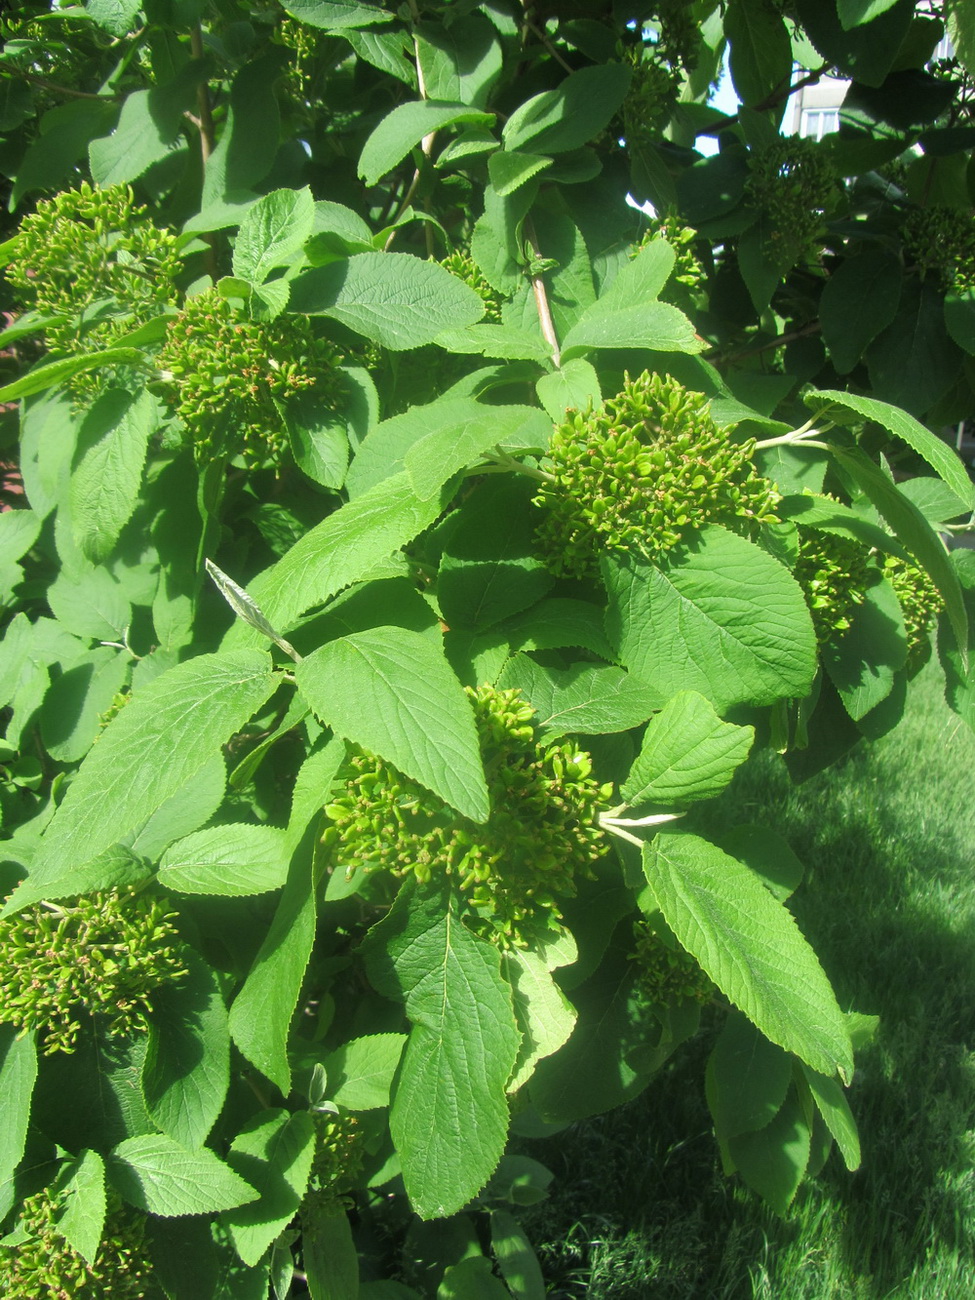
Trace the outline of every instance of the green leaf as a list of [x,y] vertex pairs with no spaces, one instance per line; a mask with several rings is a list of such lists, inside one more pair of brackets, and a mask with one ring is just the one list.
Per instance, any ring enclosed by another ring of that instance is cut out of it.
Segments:
[[568,410],[586,410],[591,406],[598,409],[602,399],[597,372],[591,363],[582,358],[576,357],[564,362],[558,370],[543,376],[536,382],[536,390],[540,402],[551,419],[557,423],[562,422]]
[[951,339],[969,354],[975,354],[975,289],[954,289],[946,293],[944,307],[946,328]]
[[835,369],[840,374],[849,374],[873,339],[894,320],[900,300],[902,283],[901,264],[894,255],[882,249],[868,249],[856,256],[844,259],[826,282],[820,301],[820,315],[823,337]]
[[137,16],[142,6],[141,0],[86,0],[85,12],[93,21],[116,37],[124,36],[135,26]]
[[533,513],[529,503],[535,487],[529,480],[515,475],[505,475],[484,481],[455,518],[456,525],[446,539],[437,582],[437,597],[442,617],[450,628],[486,628],[533,605],[552,588],[554,579],[536,555]]
[[[219,141],[206,161],[200,206],[203,211],[236,201],[242,192],[249,191],[263,179],[271,168],[279,147],[280,117],[274,87],[281,70],[277,53],[273,51],[239,67],[231,82],[227,115]],[[205,230],[221,228],[206,225]],[[236,218],[228,224],[238,224]]]
[[288,431],[292,453],[299,468],[315,482],[333,490],[339,490],[344,484],[348,468],[350,451],[348,424],[343,415],[320,403],[313,393],[298,393],[279,407]]
[[30,875],[18,885],[7,901],[12,912],[41,900],[56,900],[98,890],[122,889],[143,883],[151,876],[151,865],[137,857],[126,847],[115,845],[80,866],[73,866],[61,875],[41,878]]
[[[65,875],[69,870],[88,862],[142,823],[195,776],[219,748],[270,696],[277,685],[267,653],[247,650],[200,656],[165,672],[138,692],[109,725],[75,777],[48,828],[28,878],[32,887]],[[16,890],[3,913],[18,909]]]
[[289,857],[284,832],[271,826],[248,824],[220,824],[194,833],[169,846],[161,860],[158,875],[159,884],[182,893],[239,896],[259,894],[280,888],[284,885],[288,874]]
[[732,1011],[727,1018],[708,1060],[706,1075],[707,1099],[718,1139],[727,1140],[742,1133],[757,1131],[767,1126],[783,1106],[792,1078],[793,1062],[791,1056],[761,1034],[746,1017]]
[[119,106],[113,102],[96,103],[90,100],[75,100],[50,110],[42,117],[40,134],[34,137],[19,163],[9,202],[18,205],[24,195],[36,190],[54,191],[69,185],[74,165],[83,159],[90,141],[110,128],[115,121]]
[[776,509],[780,519],[833,535],[851,539],[870,549],[907,558],[907,553],[887,531],[861,512],[830,497],[805,493],[795,496],[784,496]]
[[722,722],[709,701],[695,691],[677,693],[648,723],[640,751],[620,792],[623,799],[630,805],[650,803],[677,807],[717,796],[730,782],[736,770],[748,756],[754,737],[754,729]]
[[[506,325],[477,323],[461,330],[455,329],[444,331],[436,338],[437,345],[450,352],[468,355],[477,354],[500,359],[546,361],[550,356],[551,350],[537,329],[517,327]],[[505,407],[497,407],[498,412]]]
[[390,1091],[407,1035],[395,1033],[381,1033],[351,1039],[325,1057],[324,1065],[328,1081],[329,1099],[345,1109],[359,1111],[388,1107],[390,1100]]
[[837,0],[837,11],[842,27],[846,30],[869,22],[883,14],[893,6],[896,0]]
[[195,952],[187,947],[182,958],[189,975],[178,981],[162,985],[154,994],[148,1048],[143,1068],[142,1089],[148,1111],[156,1126],[186,1149],[202,1147],[222,1108],[228,1090],[230,1044],[227,1013],[216,975]]
[[525,1233],[511,1213],[502,1209],[493,1209],[491,1213],[491,1227],[492,1249],[511,1295],[517,1300],[544,1300],[548,1293],[537,1257]]
[[263,284],[271,270],[286,263],[291,256],[299,250],[312,233],[315,216],[315,206],[310,190],[306,187],[300,190],[278,189],[264,196],[245,213],[234,246],[232,265],[234,275],[257,286]]
[[892,322],[868,347],[866,354],[871,386],[881,398],[916,414],[924,414],[946,393],[957,377],[963,355],[948,334],[945,323],[943,296],[931,285],[906,281],[897,315]]
[[896,0],[889,9],[869,23],[844,31],[834,4],[825,4],[820,0],[799,0],[797,11],[806,35],[828,64],[835,65],[842,75],[874,87],[881,86],[894,65],[916,12],[915,0]]
[[291,810],[285,835],[290,852],[297,847],[309,825],[321,815],[324,800],[323,793],[328,790],[346,756],[346,745],[339,737],[329,737],[312,749],[298,771],[293,788]]
[[491,1261],[482,1255],[466,1257],[447,1268],[436,1293],[436,1300],[510,1300],[511,1294],[501,1281],[494,1275]]
[[132,609],[118,582],[106,568],[79,568],[75,570],[64,566],[47,591],[47,600],[52,612],[62,627],[82,638],[112,642],[121,642],[132,620]]
[[802,863],[785,840],[773,830],[762,825],[742,824],[718,838],[718,844],[727,854],[743,863],[758,875],[776,898],[784,903],[800,884],[804,871]]
[[151,862],[155,862],[170,843],[189,834],[209,820],[216,812],[223,800],[226,788],[226,771],[223,755],[217,752],[153,813],[141,821],[137,829],[125,836],[124,842],[131,852]]
[[660,834],[643,851],[644,872],[658,906],[677,938],[730,1001],[741,1010],[766,1037],[822,1073],[853,1076],[853,1056],[845,1021],[827,977],[789,912],[771,894],[753,872],[710,843],[692,834]]
[[965,4],[963,0],[948,0],[947,8],[948,28],[954,47],[961,61],[970,74],[975,67],[975,17],[969,5]]
[[588,735],[622,732],[644,723],[663,701],[659,693],[616,666],[577,663],[564,670],[543,667],[526,654],[517,654],[507,663],[498,684],[502,689],[519,688],[531,703],[537,714],[537,724],[548,740],[569,733]]
[[404,464],[418,498],[425,501],[435,496],[454,474],[477,461],[490,448],[502,443],[513,442],[528,446],[546,445],[551,432],[547,419],[535,408],[517,405],[506,405],[501,407],[480,406],[466,417],[428,433],[410,446],[404,456]]
[[511,948],[502,954],[502,971],[511,988],[515,1020],[522,1037],[515,1068],[506,1090],[513,1094],[530,1079],[537,1063],[560,1049],[570,1037],[576,1022],[575,1010],[550,973],[556,967],[571,965],[578,957],[575,942],[567,930],[552,942],[541,945],[540,950]]
[[542,601],[506,624],[505,631],[513,648],[525,650],[542,650],[571,647],[584,648],[603,659],[613,660],[614,652],[606,637],[603,625],[603,608],[590,602],[564,597],[554,597]]
[[832,446],[832,453],[843,467],[847,469],[899,539],[928,573],[943,598],[954,635],[964,657],[967,653],[969,638],[968,621],[957,577],[942,543],[918,509],[896,486],[879,467],[858,448],[848,449]]
[[154,164],[167,157],[180,141],[185,112],[195,104],[197,83],[206,75],[203,60],[188,60],[172,82],[129,93],[123,104],[117,126],[109,136],[91,141],[88,151],[93,181],[105,188],[130,182],[140,177]]
[[[80,761],[87,753],[101,729],[101,717],[110,707],[116,695],[122,688],[129,673],[130,663],[126,654],[108,646],[99,646],[90,651],[53,681],[45,696],[40,715],[41,732],[45,747],[50,756],[60,762],[73,763]],[[10,515],[1,515],[0,522]]]
[[291,306],[294,311],[333,317],[358,333],[394,351],[412,349],[433,342],[443,330],[472,324],[484,314],[484,303],[472,289],[436,263],[423,261],[407,253],[365,253],[305,272],[292,281]]
[[850,625],[840,638],[831,640],[823,649],[823,662],[851,718],[858,721],[889,695],[894,686],[896,674],[907,662],[908,645],[901,608],[890,582],[881,581],[868,589],[862,602],[855,607],[850,617]]
[[232,1038],[244,1056],[287,1096],[291,1089],[291,1067],[288,1055],[289,1030],[314,942],[316,922],[316,877],[300,849],[293,856],[289,877],[269,930],[230,1012],[230,1030]]
[[629,65],[609,62],[603,65],[586,67],[569,75],[557,88],[534,96],[518,107],[507,120],[503,132],[504,148],[509,151],[521,150],[529,144],[533,152],[547,154],[563,153],[585,146],[608,124],[625,99],[632,75]]
[[61,385],[78,374],[97,368],[124,365],[139,366],[144,360],[142,352],[136,348],[116,347],[93,353],[78,354],[40,365],[17,380],[0,389],[0,404],[36,394]]
[[563,361],[590,348],[640,348],[663,352],[697,353],[703,350],[705,345],[695,332],[693,325],[683,313],[668,303],[654,302],[623,308],[611,313],[601,310],[598,301],[585,311],[565,337],[562,350]]
[[32,548],[40,533],[42,521],[30,508],[8,510],[0,514],[0,562],[9,563],[19,560]]
[[666,239],[655,238],[642,248],[636,256],[622,265],[608,288],[589,309],[588,316],[615,314],[640,304],[649,305],[657,300],[674,268],[676,257],[674,249]]
[[70,1165],[72,1172],[61,1194],[64,1207],[57,1219],[57,1229],[72,1248],[85,1259],[88,1264],[94,1266],[106,1216],[105,1166],[102,1157],[94,1150],[84,1150]]
[[502,50],[495,27],[483,14],[473,13],[462,17],[452,17],[449,25],[432,22],[419,23],[415,28],[416,57],[423,75],[426,96],[437,101],[454,101],[483,107],[494,83],[502,70]]
[[488,159],[488,170],[491,182],[498,195],[503,197],[512,193],[534,176],[552,165],[553,159],[546,156],[524,152],[497,150]]
[[[285,630],[308,608],[321,604],[357,580],[433,523],[441,511],[441,501],[436,498],[421,503],[404,471],[374,487],[336,511],[302,537],[277,564],[262,573],[249,587],[249,593],[276,627]],[[228,644],[261,641],[259,634],[239,623],[228,635]]]
[[766,704],[781,698],[803,698],[809,693],[816,668],[815,639],[809,614],[799,586],[785,568],[758,547],[714,524],[689,537],[656,567],[634,557],[606,557],[602,562],[610,597],[606,628],[623,664],[639,679],[651,683],[665,697],[690,688],[710,698],[720,714],[735,703]]
[[520,1037],[515,1023],[509,988],[500,973],[500,954],[494,946],[476,938],[464,926],[440,887],[403,888],[389,915],[369,932],[362,946],[371,983],[385,996],[402,999],[412,1025],[394,1094],[389,1124],[412,1206],[422,1218],[443,1217],[457,1212],[484,1186],[501,1157],[507,1136],[508,1114],[505,1088],[516,1058]]
[[426,136],[452,125],[467,124],[490,126],[494,121],[494,114],[473,108],[461,103],[444,103],[421,100],[399,105],[383,118],[367,139],[360,156],[358,174],[369,186],[374,185],[401,162]]
[[[340,33],[350,44],[358,56],[381,71],[393,76],[403,82],[415,92],[417,88],[417,76],[413,58],[413,46],[408,33],[404,30],[373,31],[344,26]],[[434,96],[434,98],[455,99],[456,95]]]
[[282,0],[282,7],[301,23],[328,31],[341,31],[347,28],[354,28],[390,22],[394,15],[386,10],[375,0]]
[[259,1199],[226,1211],[220,1217],[241,1260],[250,1267],[255,1266],[270,1245],[295,1216],[306,1191],[315,1151],[315,1129],[310,1113],[271,1109],[262,1111],[251,1118],[234,1140],[227,1157],[228,1165],[259,1192]]
[[159,424],[159,409],[155,398],[145,389],[135,394],[114,387],[103,393],[89,410],[79,432],[79,458],[72,474],[70,495],[71,525],[75,541],[88,559],[97,564],[108,557],[136,506],[149,439]]
[[886,402],[836,390],[809,391],[804,397],[808,406],[817,407],[822,403],[828,403],[826,409],[832,419],[838,420],[831,408],[837,405],[865,419],[879,424],[914,450],[932,467],[956,496],[969,508],[975,508],[975,489],[961,460],[952,447],[929,430],[911,415]]
[[108,1158],[108,1179],[127,1202],[148,1213],[165,1217],[204,1214],[231,1208],[256,1200],[259,1193],[207,1148],[189,1152],[168,1136],[150,1134],[128,1139],[118,1144]]
[[763,0],[730,0],[725,18],[725,33],[730,44],[729,66],[734,87],[742,104],[754,107],[764,102],[776,92],[788,87],[792,71],[792,47],[788,29],[781,14]]
[[312,1300],[359,1300],[359,1257],[346,1210],[341,1200],[332,1201],[320,1200],[302,1215],[302,1248],[307,1288]]
[[834,1078],[823,1075],[803,1064],[803,1073],[817,1108],[838,1145],[848,1170],[854,1171],[860,1167],[861,1151],[857,1126],[841,1086]]
[[18,1035],[15,1025],[3,1024],[0,1028],[0,1195],[11,1179],[24,1153],[31,1111],[31,1100],[37,1073],[37,1053],[33,1034]]
[[490,808],[471,707],[439,648],[420,633],[392,626],[371,629],[331,641],[304,659],[294,670],[298,689],[319,718],[339,734],[383,758],[474,822],[486,821]]
[[785,1215],[805,1174],[810,1154],[810,1130],[794,1091],[768,1126],[756,1132],[743,1133],[729,1140],[728,1149],[732,1160],[748,1186],[758,1193],[777,1214]]

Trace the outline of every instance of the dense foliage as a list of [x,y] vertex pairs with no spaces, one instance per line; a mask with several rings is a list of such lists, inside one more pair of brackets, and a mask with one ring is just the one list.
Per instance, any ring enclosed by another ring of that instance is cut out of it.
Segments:
[[[845,1092],[872,1008],[842,1006],[787,906],[802,868],[775,829],[741,820],[716,842],[702,833],[708,805],[758,750],[777,750],[797,783],[897,724],[912,680],[937,646],[953,709],[975,725],[975,673],[968,658],[975,566],[942,539],[971,523],[975,490],[941,430],[975,413],[975,249],[970,168],[975,27],[965,6],[897,0],[761,0],[535,5],[509,0],[285,0],[91,0],[67,7],[17,0],[0,19],[0,172],[6,179],[3,501],[0,536],[3,863],[0,926],[0,1273],[10,1296],[167,1296],[172,1300],[540,1298],[546,1291],[516,1210],[543,1197],[550,1178],[525,1145],[652,1089],[661,1066],[702,1028],[714,1037],[705,1083],[721,1162],[781,1213],[835,1148],[851,1170],[861,1154]],[[780,135],[797,64],[850,79],[839,132],[818,141]],[[741,108],[731,117],[708,105],[726,54]],[[932,63],[947,24],[957,54]]]

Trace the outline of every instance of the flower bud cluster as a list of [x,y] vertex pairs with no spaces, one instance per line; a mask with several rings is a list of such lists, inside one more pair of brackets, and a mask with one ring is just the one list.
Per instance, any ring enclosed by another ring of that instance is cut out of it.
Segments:
[[182,945],[163,900],[129,889],[95,893],[65,902],[40,902],[0,921],[0,985],[4,990],[0,1019],[24,1032],[38,1031],[45,1054],[74,1051],[81,1031],[93,1016],[103,1023],[110,1033],[124,1035],[147,1030],[152,991],[183,978],[187,972],[182,959]]
[[605,853],[605,836],[598,822],[599,811],[610,803],[613,787],[597,783],[589,755],[568,742],[539,742],[531,706],[517,691],[484,687],[467,691],[473,705],[490,798],[491,815],[483,826],[468,820],[380,758],[362,752],[352,755],[344,783],[325,810],[331,822],[323,838],[337,866],[415,876],[421,883],[445,876],[455,880],[468,899],[473,929],[503,946],[523,944],[560,920],[559,900],[576,894],[576,879],[592,877],[592,863]]
[[314,1192],[325,1193],[336,1198],[353,1189],[361,1173],[364,1160],[363,1132],[357,1118],[353,1114],[323,1111],[315,1114],[315,1149],[309,1187]]
[[67,316],[65,323],[46,327],[47,343],[52,350],[68,354],[107,346],[116,338],[155,316],[177,300],[174,280],[180,268],[175,235],[152,224],[126,184],[100,190],[84,182],[79,188],[39,202],[35,212],[24,219],[18,231],[16,257],[6,276],[19,292],[23,304],[43,312]]
[[652,143],[668,124],[678,101],[681,77],[679,72],[658,60],[650,50],[639,47],[626,50],[625,56],[633,71],[629,89],[623,107],[624,130],[628,145],[635,147]]
[[695,244],[699,237],[694,229],[683,224],[676,215],[668,215],[651,219],[646,230],[630,255],[635,258],[643,248],[656,239],[664,239],[675,252],[674,268],[659,296],[661,300],[671,302],[681,307],[693,304],[693,293],[702,287],[706,278],[705,269],[695,251]]
[[171,324],[158,359],[161,370],[176,384],[176,411],[200,461],[240,455],[257,465],[281,456],[288,446],[288,435],[277,402],[312,388],[330,405],[340,394],[339,355],[331,344],[314,336],[308,317],[288,314],[271,321],[252,321],[240,313],[213,288],[191,298]]
[[898,599],[904,620],[908,646],[908,667],[912,666],[925,658],[929,648],[932,625],[944,607],[944,600],[927,572],[914,563],[894,556],[886,556],[883,562],[883,575],[891,584]]
[[927,208],[915,208],[910,211],[902,228],[902,240],[906,258],[920,270],[922,277],[932,273],[938,279],[945,290],[954,289],[965,291],[975,288],[975,223],[971,211],[938,206]]
[[837,194],[837,179],[824,149],[816,141],[794,137],[780,139],[749,155],[750,175],[746,185],[746,194],[750,203],[761,210],[771,228],[768,238],[770,244],[794,261],[803,255],[822,230],[825,214],[833,207]]
[[117,1198],[111,1205],[94,1263],[90,1265],[58,1232],[57,1221],[65,1205],[49,1187],[24,1200],[18,1227],[26,1232],[26,1239],[8,1247],[0,1245],[0,1272],[5,1300],[157,1300],[162,1300],[162,1290],[154,1283],[145,1238],[145,1217],[121,1205]]
[[558,575],[586,577],[598,574],[598,556],[606,550],[635,550],[652,559],[675,546],[687,531],[713,521],[752,536],[762,522],[773,522],[778,496],[770,482],[758,474],[750,459],[755,442],[734,443],[712,418],[708,398],[687,390],[671,378],[645,372],[631,381],[628,376],[621,393],[597,410],[567,413],[566,421],[555,428],[548,453],[554,482],[543,484],[534,502],[547,511],[537,535],[549,568]]
[[638,983],[641,991],[648,1000],[656,1004],[663,1004],[686,1000],[707,1003],[714,992],[714,985],[692,956],[675,941],[670,945],[648,922],[640,920],[634,926],[635,949],[630,958],[638,967]]
[[485,314],[481,323],[500,323],[503,298],[486,279],[468,251],[464,249],[457,249],[441,260],[440,265],[474,290],[485,304]]
[[872,553],[865,547],[853,539],[802,527],[799,531],[799,555],[794,572],[809,607],[818,643],[822,646],[848,630],[856,607],[863,603],[868,589],[878,581],[880,573]]

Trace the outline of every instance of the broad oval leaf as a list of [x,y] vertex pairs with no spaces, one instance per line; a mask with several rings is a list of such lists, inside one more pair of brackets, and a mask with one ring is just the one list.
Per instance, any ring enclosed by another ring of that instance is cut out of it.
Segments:
[[281,265],[293,254],[299,250],[312,232],[315,219],[315,204],[308,187],[300,190],[278,189],[262,197],[243,217],[234,247],[232,264],[234,275],[260,286],[274,267]]
[[708,1060],[706,1072],[706,1091],[708,1104],[718,1138],[726,1140],[741,1133],[757,1131],[770,1123],[784,1102],[792,1079],[793,1061],[789,1054],[761,1034],[747,1018],[732,1012],[727,1018]]
[[315,1152],[315,1130],[312,1116],[306,1111],[291,1113],[285,1110],[268,1109],[255,1115],[236,1136],[227,1157],[227,1164],[259,1192],[259,1198],[224,1212],[220,1220],[228,1230],[240,1259],[250,1267],[254,1267],[271,1244],[297,1213],[308,1184]]
[[293,311],[329,316],[390,350],[408,350],[432,343],[443,330],[471,325],[482,318],[485,304],[471,288],[436,263],[423,261],[408,253],[364,253],[304,272],[292,281],[290,304]]
[[104,1161],[96,1151],[88,1149],[81,1152],[71,1165],[71,1175],[61,1195],[66,1205],[58,1217],[57,1229],[71,1247],[81,1255],[89,1265],[94,1265],[105,1221],[107,1205]]
[[381,1108],[389,1105],[391,1088],[406,1040],[406,1035],[397,1033],[379,1033],[351,1039],[325,1057],[324,1063],[328,1084],[328,1098],[348,1110],[357,1111]]
[[749,1187],[758,1193],[778,1215],[785,1215],[805,1174],[809,1160],[811,1145],[810,1126],[795,1093],[791,1091],[779,1112],[765,1128],[737,1135],[728,1141],[727,1148],[735,1167]]
[[399,105],[386,115],[367,139],[360,156],[358,173],[368,186],[374,185],[400,162],[427,136],[450,125],[461,124],[488,126],[494,123],[494,114],[459,103],[444,103],[428,100],[421,100]]
[[624,665],[639,678],[668,696],[691,688],[710,698],[720,714],[735,703],[769,704],[780,698],[803,698],[809,693],[816,668],[816,645],[811,619],[799,586],[787,569],[758,547],[714,524],[689,537],[656,566],[632,556],[608,556],[602,562],[610,597],[606,627]]
[[556,89],[535,95],[515,110],[505,124],[503,135],[506,150],[520,150],[529,143],[533,152],[546,154],[567,152],[584,146],[607,125],[625,99],[632,73],[627,64],[608,63],[598,66],[590,66],[570,74]]
[[325,644],[297,665],[295,675],[299,690],[318,717],[339,734],[382,757],[472,820],[483,823],[489,815],[488,796],[471,706],[440,649],[419,633],[392,626],[366,630]]
[[521,1037],[515,1023],[509,987],[500,974],[500,952],[467,930],[438,886],[402,890],[390,914],[370,931],[362,947],[372,984],[387,997],[402,999],[412,1026],[395,1089],[390,1118],[391,1135],[402,1162],[404,1181],[413,1207],[422,1218],[444,1217],[459,1211],[487,1182],[503,1154],[509,1119],[505,1087],[512,1070]]
[[124,1140],[110,1154],[107,1165],[109,1180],[126,1201],[137,1208],[162,1217],[203,1214],[231,1208],[256,1200],[259,1193],[207,1148],[188,1151],[168,1136],[149,1134]]
[[79,434],[80,459],[72,473],[70,497],[72,530],[76,541],[87,558],[96,563],[107,558],[136,505],[149,439],[159,423],[158,403],[146,389],[135,394],[119,389],[110,389],[99,397],[84,419]]
[[658,906],[681,945],[689,951],[722,992],[771,1041],[831,1078],[838,1070],[845,1079],[853,1075],[853,1055],[847,1026],[827,977],[790,913],[749,869],[697,835],[663,832],[643,849],[643,870]]
[[549,668],[539,664],[527,654],[517,654],[510,659],[497,683],[503,689],[517,688],[525,695],[536,711],[538,725],[548,740],[567,733],[590,735],[624,732],[645,722],[663,701],[657,692],[618,667],[577,662],[566,669]]
[[600,309],[598,302],[586,310],[565,336],[562,352],[563,361],[591,348],[640,348],[663,352],[699,353],[705,345],[686,316],[671,304],[655,301],[610,312]]
[[31,1100],[38,1067],[34,1033],[19,1035],[14,1024],[0,1025],[0,1187],[11,1179],[24,1153],[31,1110]]
[[737,769],[748,756],[754,737],[754,729],[723,722],[707,699],[694,690],[677,693],[648,723],[641,749],[620,792],[624,800],[631,805],[646,803],[680,806],[716,796],[728,785]]
[[281,888],[287,877],[290,856],[283,831],[268,826],[248,824],[223,824],[198,831],[172,844],[161,858],[158,880],[164,887],[184,893],[235,896],[254,895]]

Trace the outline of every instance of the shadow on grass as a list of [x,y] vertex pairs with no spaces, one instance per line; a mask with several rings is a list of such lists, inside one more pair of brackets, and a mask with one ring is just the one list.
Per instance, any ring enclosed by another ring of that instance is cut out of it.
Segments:
[[557,1174],[552,1199],[524,1222],[542,1257],[555,1300],[687,1300],[691,1297],[776,1300],[967,1300],[975,1294],[975,771],[975,736],[958,730],[939,697],[937,677],[929,670],[919,682],[907,719],[894,733],[802,787],[792,788],[779,760],[769,756],[740,777],[709,814],[707,833],[741,821],[760,821],[784,833],[808,869],[793,902],[794,913],[833,981],[841,1006],[882,1016],[877,1041],[860,1055],[850,1098],[863,1141],[863,1167],[848,1175],[835,1152],[820,1178],[801,1189],[786,1221],[777,1220],[739,1182],[722,1179],[704,1097],[703,1074],[717,1020],[681,1052],[639,1100],[530,1149]]

